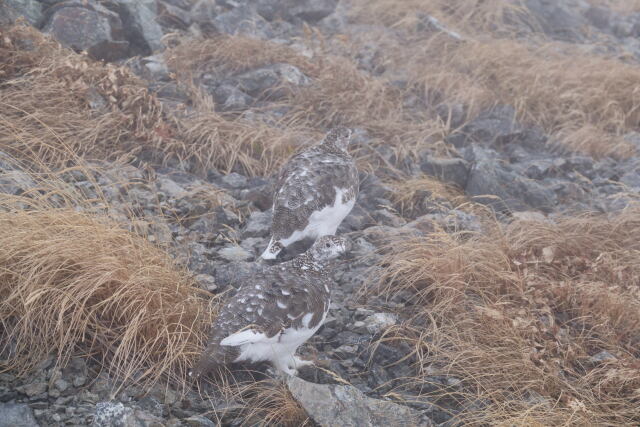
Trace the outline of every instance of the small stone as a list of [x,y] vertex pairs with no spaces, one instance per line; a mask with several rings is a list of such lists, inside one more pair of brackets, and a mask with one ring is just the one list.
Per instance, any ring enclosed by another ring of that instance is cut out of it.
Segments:
[[267,237],[270,231],[272,215],[271,211],[267,211],[263,212],[252,212],[249,217],[247,221],[246,225],[242,233],[243,238],[254,237]]
[[70,384],[66,380],[62,379],[58,379],[54,381],[54,384],[55,388],[61,392],[63,392],[69,388]]
[[614,361],[618,360],[617,357],[605,350],[602,351],[590,357],[590,361],[593,363],[597,363]]
[[424,155],[420,166],[422,171],[427,174],[433,176],[446,183],[454,184],[461,188],[465,188],[469,176],[470,166],[464,159],[458,158],[442,158],[429,155]]
[[254,256],[246,250],[239,246],[234,245],[232,246],[228,246],[223,248],[218,251],[218,255],[224,259],[228,261],[233,262],[247,261]]
[[381,332],[394,325],[397,323],[397,316],[393,314],[389,313],[375,313],[364,320],[368,332],[372,334],[376,334]]
[[218,288],[217,284],[215,282],[215,278],[207,274],[199,274],[194,277],[202,289],[206,289],[210,292],[215,292]]
[[352,345],[347,345],[345,344],[340,346],[332,352],[336,355],[336,356],[344,358],[348,357],[348,356],[356,354],[358,351],[358,346]]
[[462,380],[458,378],[454,377],[447,377],[446,379],[447,385],[454,387],[458,387],[462,384]]
[[246,188],[249,182],[248,178],[244,176],[234,172],[230,173],[230,174],[223,176],[221,180],[223,184],[231,188],[235,189]]
[[195,415],[190,417],[183,420],[188,426],[193,427],[214,427],[217,425],[214,423],[210,420],[209,419],[199,415]]
[[87,379],[84,375],[78,375],[74,377],[72,381],[74,387],[80,387],[84,385],[86,383]]
[[47,383],[45,382],[33,382],[35,383],[30,383],[23,386],[22,387],[22,391],[30,397],[36,396],[46,392],[47,390]]

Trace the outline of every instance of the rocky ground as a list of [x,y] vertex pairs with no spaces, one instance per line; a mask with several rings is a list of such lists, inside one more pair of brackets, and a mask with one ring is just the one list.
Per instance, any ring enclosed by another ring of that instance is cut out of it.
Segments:
[[[356,126],[355,151],[362,166],[359,202],[339,230],[355,242],[352,253],[336,267],[334,295],[330,315],[325,325],[302,352],[317,359],[321,368],[305,370],[299,379],[287,379],[288,391],[318,425],[457,425],[460,414],[487,403],[455,396],[465,378],[435,370],[418,384],[411,384],[418,356],[407,343],[383,339],[389,331],[410,319],[411,295],[389,298],[366,292],[385,262],[380,250],[393,235],[428,236],[435,230],[483,232],[488,216],[506,224],[516,219],[553,220],[585,211],[615,214],[640,200],[640,135],[636,123],[616,135],[626,154],[600,154],[565,146],[556,132],[519,114],[519,107],[496,100],[495,105],[472,114],[472,107],[454,99],[405,91],[402,105],[406,114],[428,114],[456,129],[407,153],[382,143],[374,127]],[[0,24],[7,25],[18,17],[73,50],[128,68],[138,75],[162,107],[164,115],[189,120],[197,109],[193,101],[193,87],[210,97],[216,113],[233,115],[257,126],[276,123],[292,111],[291,92],[314,85],[317,78],[302,65],[279,61],[253,68],[191,67],[192,88],[177,79],[176,50],[184,40],[206,40],[223,35],[267,40],[292,49],[303,58],[313,58],[321,36],[328,54],[353,58],[360,73],[383,80],[391,91],[409,85],[403,65],[385,60],[384,43],[372,41],[345,46],[339,39],[364,40],[366,34],[382,34],[386,43],[402,43],[421,31],[463,39],[472,36],[423,13],[413,29],[354,19],[352,12],[358,4],[335,0],[292,1],[284,0],[119,0],[97,1],[5,0],[0,3]],[[112,215],[167,250],[192,273],[200,287],[214,295],[230,291],[245,276],[262,268],[253,262],[268,243],[273,175],[234,163],[201,166],[192,160],[157,162],[155,152],[143,152],[126,164],[108,160],[88,159],[89,170],[63,173],[60,179],[89,199],[106,198]],[[50,357],[25,377],[8,370],[0,375],[0,426],[53,425],[194,426],[256,424],[265,422],[259,413],[247,417],[245,402],[223,397],[213,386],[207,399],[192,388],[186,391],[158,385],[150,391],[133,385],[114,390],[115,380],[92,358],[75,357],[61,370]],[[640,11],[617,9],[606,2],[528,0],[523,3],[537,24],[519,29],[515,39],[536,30],[548,40],[579,47],[593,55],[612,55],[635,68],[640,58]],[[21,196],[37,185],[29,173],[6,158],[0,162],[0,192]],[[399,205],[401,183],[428,178],[451,187],[457,199],[439,196],[431,188],[412,190],[409,210]],[[94,111],[108,101],[96,95]],[[317,126],[322,130],[339,116]],[[375,157],[377,168],[364,162]],[[611,353],[594,355],[606,359]]]

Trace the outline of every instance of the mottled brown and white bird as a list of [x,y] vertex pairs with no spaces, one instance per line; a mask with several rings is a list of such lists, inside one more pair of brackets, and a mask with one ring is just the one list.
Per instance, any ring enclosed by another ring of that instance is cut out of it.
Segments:
[[338,227],[354,206],[358,192],[358,172],[354,161],[347,151],[352,134],[352,130],[345,128],[332,128],[319,144],[302,151],[290,158],[282,168],[277,181],[274,197],[270,242],[261,256],[262,260],[275,259],[282,249],[295,242],[308,238],[316,239],[326,235],[334,235]]
[[208,373],[223,365],[239,362],[254,362],[269,361],[276,369],[295,376],[299,367],[311,363],[300,359],[295,354],[297,348],[311,337],[322,325],[329,310],[332,281],[329,262],[347,251],[347,240],[338,236],[324,236],[316,241],[306,252],[286,262],[272,266],[246,280],[237,292],[222,308],[212,328],[209,342],[194,372],[198,376]]

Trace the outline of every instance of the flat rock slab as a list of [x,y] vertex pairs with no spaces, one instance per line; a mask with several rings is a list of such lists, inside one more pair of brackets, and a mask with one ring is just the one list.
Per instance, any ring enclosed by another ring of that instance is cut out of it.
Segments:
[[391,402],[368,397],[353,386],[317,384],[305,381],[297,377],[288,377],[287,384],[289,389],[293,396],[302,406],[311,418],[321,426],[333,426],[354,427],[404,425],[409,426],[429,426],[433,425],[430,419],[417,410]]

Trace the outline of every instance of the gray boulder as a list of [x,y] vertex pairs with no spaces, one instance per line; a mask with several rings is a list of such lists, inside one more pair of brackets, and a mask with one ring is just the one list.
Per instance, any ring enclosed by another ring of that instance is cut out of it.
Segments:
[[294,398],[298,401],[313,420],[321,426],[337,426],[352,427],[395,425],[426,426],[433,425],[430,419],[420,412],[411,408],[391,402],[368,397],[354,387],[342,385],[331,385],[311,383],[297,377],[288,377],[287,382],[288,387]]
[[541,183],[520,174],[507,163],[501,161],[497,152],[472,145],[467,151],[473,159],[473,164],[466,184],[465,191],[475,201],[491,207],[498,212],[503,212],[527,210],[533,208],[548,212],[556,203],[556,194]]
[[299,19],[310,22],[315,22],[319,21],[333,13],[338,3],[338,0],[259,0],[257,3],[257,12],[266,19],[271,21],[279,18],[291,21],[297,19]]
[[262,17],[256,13],[255,8],[249,6],[243,5],[216,16],[212,20],[197,21],[205,32],[235,35],[244,35],[251,36],[263,39],[271,39],[274,33],[271,25]]
[[157,1],[158,15],[157,22],[167,28],[176,28],[186,30],[193,23],[193,18],[189,10],[190,5],[186,2],[185,3],[162,0]]
[[461,132],[456,133],[449,138],[450,142],[459,147],[474,143],[501,144],[506,144],[522,135],[522,129],[517,122],[515,116],[515,110],[509,106],[498,106],[491,110],[483,113],[462,128]]
[[465,188],[469,174],[469,164],[463,158],[448,158],[436,157],[425,153],[421,156],[422,158],[420,166],[422,172],[435,177],[444,182],[454,184],[461,188]]
[[112,61],[126,57],[129,50],[129,43],[123,37],[122,23],[118,14],[97,4],[85,8],[77,3],[70,2],[54,6],[50,13],[49,22],[44,26],[44,31],[50,34],[64,45],[78,51],[86,51],[93,59]]
[[[18,16],[24,16],[27,21],[34,26],[39,24],[42,20],[43,16],[42,10],[42,6],[37,0],[3,0],[0,4],[0,24],[9,24]],[[2,16],[6,14],[1,9],[9,8],[7,15],[11,14],[12,18],[3,23]]]
[[36,420],[31,409],[27,404],[5,403],[0,402],[0,427],[38,427],[39,425]]
[[155,0],[111,0],[108,6],[117,12],[121,17],[126,38],[129,42],[131,46],[131,55],[138,55],[147,56],[163,48],[161,41],[163,36],[163,32],[161,27],[157,21],[157,6]]
[[277,63],[271,65],[252,70],[241,74],[234,77],[240,88],[244,92],[252,96],[272,99],[276,99],[286,95],[286,85],[299,86],[305,86],[310,83],[310,79],[296,67],[292,65],[284,63]]
[[526,0],[525,5],[537,20],[543,32],[552,38],[563,41],[578,42],[585,38],[583,28],[588,27],[588,21],[579,13],[588,7],[585,3],[577,0],[567,0],[563,1],[551,0]]

